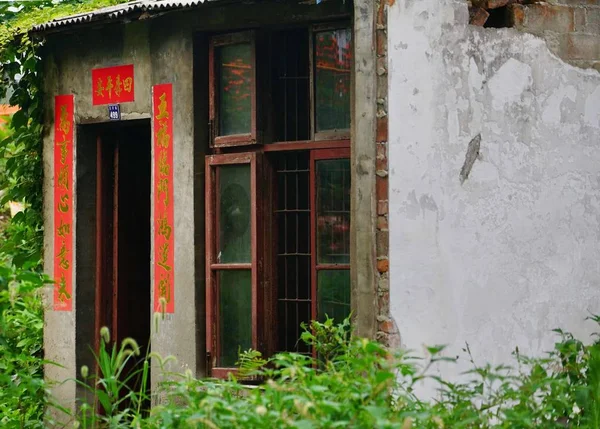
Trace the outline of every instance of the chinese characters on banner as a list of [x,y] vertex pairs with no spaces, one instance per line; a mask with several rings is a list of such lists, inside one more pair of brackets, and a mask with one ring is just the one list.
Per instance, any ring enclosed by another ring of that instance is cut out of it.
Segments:
[[134,71],[133,64],[120,66],[96,69],[92,69],[92,99],[93,105],[113,104],[134,101]]
[[153,121],[154,153],[154,281],[154,312],[174,313],[174,219],[173,196],[173,147],[172,84],[161,84],[153,86]]
[[72,277],[73,255],[72,249],[73,233],[73,157],[74,95],[60,95],[55,97],[54,176],[54,276],[55,282],[53,300],[55,311],[72,311]]

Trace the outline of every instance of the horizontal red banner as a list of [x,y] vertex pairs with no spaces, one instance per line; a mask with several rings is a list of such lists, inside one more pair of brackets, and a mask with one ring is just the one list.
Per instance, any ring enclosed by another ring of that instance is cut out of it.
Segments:
[[134,65],[126,65],[96,69],[92,69],[92,95],[93,105],[115,104],[134,101]]

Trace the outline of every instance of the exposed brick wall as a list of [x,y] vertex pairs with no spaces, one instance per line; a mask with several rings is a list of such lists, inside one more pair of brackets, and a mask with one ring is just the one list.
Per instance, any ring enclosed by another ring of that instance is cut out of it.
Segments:
[[549,0],[526,4],[513,4],[508,7],[515,28],[544,38],[547,42],[548,46],[557,56],[574,65],[585,68],[592,67],[600,71],[600,0]]
[[387,46],[388,42],[387,29],[387,6],[393,4],[394,0],[376,0],[376,31],[377,77],[376,87],[377,93],[376,154],[376,188],[377,210],[376,239],[377,274],[377,318],[378,326],[377,339],[388,346],[399,346],[399,341],[398,329],[390,316],[389,260],[388,196],[389,191],[388,176],[389,167],[388,162],[388,67]]

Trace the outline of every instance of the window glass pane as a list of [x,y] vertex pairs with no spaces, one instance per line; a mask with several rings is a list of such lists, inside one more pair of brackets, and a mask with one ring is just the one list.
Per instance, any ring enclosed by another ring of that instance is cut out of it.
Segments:
[[315,33],[315,61],[316,65],[315,76],[315,83],[316,131],[350,129],[350,75],[352,59],[351,33],[350,29],[334,30]]
[[350,260],[349,256],[350,238],[350,163],[348,159],[333,159],[316,161],[317,211],[316,215],[317,243],[317,264],[348,264]]
[[250,133],[252,109],[251,104],[252,82],[252,74],[251,45],[247,43],[220,47],[218,51],[219,71],[218,77],[219,93],[219,135],[223,136],[230,135]]
[[317,274],[318,278],[317,282],[318,308],[318,320],[324,321],[326,315],[333,319],[338,323],[350,315],[351,308],[350,305],[350,270],[320,270]]
[[219,233],[217,251],[217,263],[251,263],[251,204],[250,181],[250,164],[242,165],[228,165],[218,167],[218,227]]
[[237,360],[239,350],[244,351],[252,347],[252,321],[251,270],[224,270],[218,272],[219,298],[219,311],[220,357],[218,367],[234,367]]

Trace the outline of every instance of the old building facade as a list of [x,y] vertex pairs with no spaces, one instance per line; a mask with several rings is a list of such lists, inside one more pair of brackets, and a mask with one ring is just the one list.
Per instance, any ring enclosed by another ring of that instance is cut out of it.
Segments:
[[[34,33],[44,38],[45,108],[45,269],[57,282],[48,289],[45,334],[46,359],[62,364],[46,368],[49,380],[75,379],[81,365],[93,366],[90,346],[97,344],[99,327],[108,325],[115,339],[131,336],[157,354],[176,356],[169,369],[218,378],[235,369],[237,348],[256,348],[268,354],[285,349],[311,353],[297,344],[300,322],[329,315],[340,318],[352,313],[357,333],[397,346],[418,349],[422,344],[447,343],[452,354],[467,340],[479,358],[501,361],[513,346],[539,354],[552,343],[550,329],[560,326],[585,334],[584,316],[600,307],[598,227],[600,112],[599,36],[597,3],[531,4],[512,2],[324,0],[320,2],[141,0],[43,24]],[[55,385],[53,395],[68,408],[79,393],[73,382]],[[571,18],[564,26],[560,18],[535,18],[542,8]],[[155,389],[162,374],[154,364],[151,383]]]

